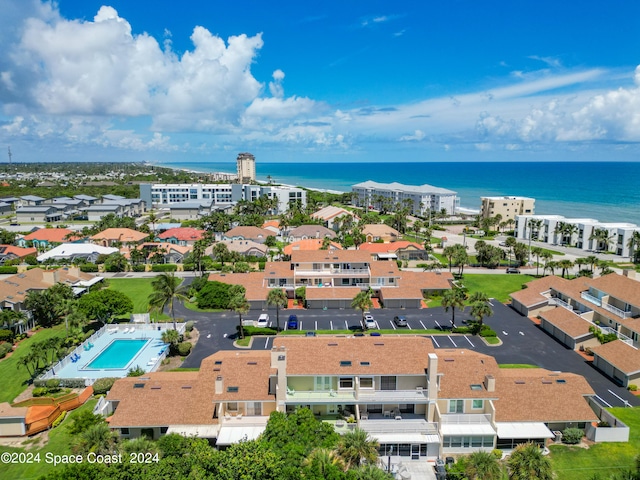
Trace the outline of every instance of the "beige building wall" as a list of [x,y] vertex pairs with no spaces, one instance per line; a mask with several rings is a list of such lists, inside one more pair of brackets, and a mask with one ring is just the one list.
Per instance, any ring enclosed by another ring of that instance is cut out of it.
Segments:
[[252,154],[248,153],[239,153],[237,159],[237,169],[238,183],[248,183],[255,182],[256,178],[255,162],[255,158]]
[[489,218],[497,216],[499,213],[502,217],[502,222],[511,219],[515,221],[516,215],[531,215],[535,213],[535,199],[524,197],[516,197],[507,196],[503,197],[481,197],[481,207],[480,214],[482,218]]

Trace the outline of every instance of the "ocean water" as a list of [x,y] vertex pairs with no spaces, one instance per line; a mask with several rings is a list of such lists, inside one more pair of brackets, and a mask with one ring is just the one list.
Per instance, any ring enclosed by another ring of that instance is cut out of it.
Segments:
[[[409,185],[428,184],[457,191],[462,207],[480,209],[480,196],[492,196],[503,195],[532,197],[536,199],[536,214],[557,214],[572,218],[591,218],[605,222],[628,222],[640,225],[640,163],[622,162],[538,162],[534,163],[518,162],[509,163],[501,162],[420,163],[416,162],[370,163],[262,163],[258,160],[256,164],[257,180],[266,181],[269,175],[274,182],[343,192],[350,191],[353,184],[369,180],[384,183],[397,182]],[[204,172],[235,172],[235,162],[216,163],[182,162],[164,166]]]

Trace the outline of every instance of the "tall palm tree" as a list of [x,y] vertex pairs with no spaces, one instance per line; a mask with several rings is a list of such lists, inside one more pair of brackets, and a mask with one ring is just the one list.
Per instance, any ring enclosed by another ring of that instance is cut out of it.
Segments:
[[465,460],[466,465],[465,474],[470,480],[500,480],[503,475],[503,470],[497,458],[492,453],[483,451],[472,452]]
[[342,471],[345,471],[345,465],[343,459],[338,455],[336,451],[325,448],[316,448],[305,458],[302,464],[303,467],[311,468],[315,473],[320,475],[323,477],[327,477],[330,472],[336,468]]
[[237,285],[233,285],[229,291],[230,295],[229,308],[239,315],[239,335],[240,339],[244,339],[244,333],[242,321],[242,315],[247,314],[250,310],[250,305],[245,296],[245,291],[244,287]]
[[364,459],[370,464],[375,464],[377,460],[379,443],[364,430],[356,427],[355,429],[344,434],[341,438],[336,449],[337,454],[342,458],[347,468],[356,467],[360,466]]
[[558,261],[558,267],[562,269],[562,275],[563,279],[565,277],[565,273],[574,265],[572,261],[567,259],[563,259],[563,260]]
[[88,454],[89,452],[93,452],[97,454],[109,454],[113,452],[115,448],[115,436],[106,423],[99,423],[94,425],[93,425],[81,433],[74,447],[74,451],[80,454]]
[[450,273],[452,269],[452,261],[454,256],[456,252],[454,244],[449,246],[446,246],[443,250],[443,255],[448,259],[449,271]]
[[579,271],[581,271],[583,265],[588,264],[588,262],[586,258],[578,257],[574,262],[574,263],[578,268]]
[[466,295],[462,289],[458,288],[453,288],[444,292],[441,304],[445,309],[447,313],[451,307],[452,313],[452,317],[451,322],[452,328],[455,328],[455,309],[458,308],[463,311],[465,305]]
[[539,276],[539,263],[540,257],[544,251],[543,248],[539,247],[534,247],[531,249],[531,253],[536,256],[536,276]]
[[554,234],[554,238],[556,243],[558,243],[557,238],[558,234],[560,237],[560,242],[559,242],[562,246],[563,242],[563,237],[566,225],[565,222],[557,222],[553,232]]
[[155,277],[151,284],[154,291],[149,296],[148,304],[150,308],[155,308],[161,311],[168,305],[173,321],[174,330],[177,330],[177,324],[175,318],[175,313],[174,306],[175,300],[182,301],[188,301],[188,286],[181,285],[182,280],[175,276],[174,272],[167,272]]
[[280,330],[279,319],[279,312],[280,308],[287,305],[287,296],[283,289],[279,288],[275,288],[270,290],[267,297],[267,303],[276,307],[277,332],[281,331]]
[[[596,240],[596,250],[602,250],[600,249],[608,250],[610,244],[615,236],[615,234],[609,235],[609,231],[604,228],[595,228],[589,237],[589,240]],[[601,245],[603,246],[601,249]]]
[[577,234],[579,230],[578,225],[566,223],[565,226],[563,234],[568,238],[568,242],[567,242],[570,246],[572,243],[573,235]]
[[595,255],[592,255],[585,257],[585,261],[590,267],[591,275],[592,273],[593,275],[595,266],[597,266],[599,260]]
[[490,305],[486,302],[477,301],[479,302],[474,302],[471,306],[470,310],[470,314],[477,320],[480,326],[483,324],[483,319],[492,315],[493,315],[493,311]]
[[640,255],[640,231],[636,230],[632,234],[630,238],[628,239],[627,243],[630,253],[630,257],[634,263],[638,263]]
[[361,323],[363,331],[367,328],[364,320],[364,312],[370,309],[373,305],[371,298],[371,292],[367,290],[358,293],[354,298],[350,306],[355,309],[360,310],[362,314],[362,318]]
[[547,269],[549,264],[552,260],[553,259],[553,255],[552,253],[547,251],[543,251],[540,255],[540,256],[544,261],[543,271],[543,275],[544,275]]
[[508,460],[507,464],[509,471],[509,478],[515,480],[553,480],[553,474],[552,467],[549,459],[542,455],[542,451],[537,444],[529,442],[527,443],[518,445],[514,450]]

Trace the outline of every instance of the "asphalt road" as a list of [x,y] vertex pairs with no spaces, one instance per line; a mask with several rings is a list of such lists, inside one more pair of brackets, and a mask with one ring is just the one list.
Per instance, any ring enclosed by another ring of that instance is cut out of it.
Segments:
[[[497,302],[493,302],[494,315],[484,320],[498,333],[502,346],[488,346],[480,337],[450,334],[451,311],[446,312],[440,307],[424,309],[379,309],[371,311],[379,327],[392,330],[395,326],[392,321],[395,315],[403,315],[407,318],[409,327],[403,329],[427,336],[432,339],[435,347],[440,349],[459,348],[471,349],[495,357],[499,364],[532,364],[554,371],[563,371],[584,375],[596,393],[609,406],[624,406],[625,401],[634,406],[640,405],[640,400],[592,367],[582,356],[560,344],[527,318],[522,316],[509,307]],[[195,321],[201,337],[193,351],[184,362],[184,367],[199,367],[202,360],[217,351],[232,349],[239,317],[233,312],[217,313],[192,312],[181,305],[176,305],[176,316]],[[285,329],[289,313],[297,314],[300,330],[359,330],[362,313],[352,310],[296,310],[280,310],[280,326]],[[255,337],[251,349],[271,349],[272,337]],[[462,321],[470,318],[467,312],[456,312],[456,325],[462,325]],[[255,320],[262,311],[251,311],[242,318]],[[424,330],[443,327],[442,334],[430,335]],[[271,325],[275,327],[276,313],[274,309],[269,311]]]

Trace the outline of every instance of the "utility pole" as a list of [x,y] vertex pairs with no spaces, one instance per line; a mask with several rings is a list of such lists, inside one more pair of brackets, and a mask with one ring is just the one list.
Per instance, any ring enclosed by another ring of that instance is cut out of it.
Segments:
[[12,153],[9,145],[8,150],[9,165],[13,164],[12,163]]

